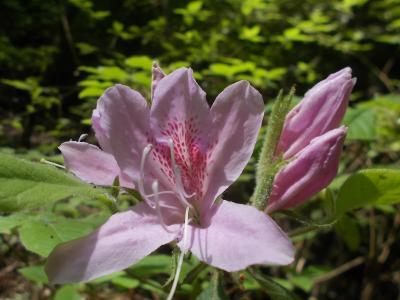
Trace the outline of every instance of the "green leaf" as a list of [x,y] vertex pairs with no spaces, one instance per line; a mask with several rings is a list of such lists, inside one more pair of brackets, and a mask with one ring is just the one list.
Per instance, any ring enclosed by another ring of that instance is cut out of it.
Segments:
[[224,291],[221,280],[220,275],[218,270],[214,270],[214,272],[210,283],[208,287],[204,290],[202,292],[196,299],[197,300],[223,300],[228,299],[227,296]]
[[290,291],[267,276],[263,274],[259,271],[255,269],[248,270],[248,274],[257,281],[269,296],[272,300],[297,300],[298,298]]
[[339,220],[335,226],[336,231],[339,236],[343,239],[349,249],[353,251],[357,250],[359,248],[361,241],[361,237],[360,232],[357,221],[345,215],[339,219]]
[[57,291],[55,295],[54,300],[84,300],[84,299],[79,293],[76,286],[68,285],[66,285],[57,290]]
[[170,256],[166,255],[151,255],[146,257],[137,263],[130,269],[131,273],[140,276],[148,276],[161,273],[165,274],[169,274],[171,262]]
[[91,97],[98,97],[102,95],[104,91],[104,89],[100,87],[86,87],[79,93],[78,97],[81,99]]
[[340,215],[351,210],[369,205],[395,204],[400,202],[400,170],[384,169],[366,169],[358,172],[347,179],[339,191],[336,205],[337,209],[337,215]]
[[47,256],[57,244],[77,238],[87,234],[93,230],[93,224],[82,222],[81,220],[71,219],[59,216],[41,216],[41,217],[30,222],[26,222],[23,226],[19,228],[19,233],[22,244],[30,251],[34,252],[42,256]]
[[117,277],[111,280],[112,284],[113,284],[119,287],[127,289],[132,289],[137,287],[140,285],[140,281],[139,280],[123,276],[119,276],[121,277]]
[[46,284],[48,283],[48,279],[46,273],[45,275],[44,266],[32,266],[30,267],[26,267],[18,269],[18,272],[22,274],[24,277],[37,283]]
[[364,140],[368,141],[376,139],[376,118],[375,111],[370,108],[365,108],[359,107],[354,109],[348,109],[344,119],[343,123],[349,127],[347,135],[347,138],[351,140]]
[[297,274],[290,278],[290,281],[293,285],[298,287],[306,292],[310,292],[314,286],[315,284],[315,280],[319,277],[327,273],[330,270],[326,267],[322,266],[310,266],[305,269],[299,274]]
[[29,91],[32,89],[32,85],[30,82],[26,81],[16,80],[2,79],[1,81],[2,83],[13,87],[17,89],[28,91]]
[[5,216],[0,216],[0,233],[6,234],[10,233],[12,229],[22,224],[27,220],[28,216],[21,214],[11,214],[13,215]]
[[53,167],[38,163],[31,162],[8,155],[0,154],[0,211],[7,212],[12,212],[40,207],[47,204],[60,200],[70,198],[76,196],[86,197],[92,199],[99,199],[112,202],[106,199],[105,191],[101,189],[97,189],[76,179],[69,174]]
[[152,65],[153,62],[151,58],[147,56],[131,56],[125,60],[125,64],[129,67],[133,68],[137,68],[141,69],[146,70],[149,72],[151,71]]
[[110,281],[118,277],[125,276],[126,274],[126,272],[124,271],[118,271],[120,272],[116,272],[106,275],[103,276],[90,281],[88,282],[91,284],[99,284]]

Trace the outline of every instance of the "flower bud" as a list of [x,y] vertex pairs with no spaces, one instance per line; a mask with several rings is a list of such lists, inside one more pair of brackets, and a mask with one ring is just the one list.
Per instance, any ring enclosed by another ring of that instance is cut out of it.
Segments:
[[278,172],[275,178],[270,198],[268,202],[267,212],[271,212],[280,209],[287,209],[299,205],[317,193],[328,185],[333,179],[337,173],[341,151],[347,130],[347,127],[341,126],[313,139],[308,145],[293,157],[291,161]]
[[285,122],[277,148],[276,153],[283,154],[285,159],[292,157],[309,144],[311,140],[339,126],[347,108],[349,96],[357,80],[352,77],[350,66],[330,75],[330,76],[317,84],[306,93],[302,101],[290,111],[286,118]]

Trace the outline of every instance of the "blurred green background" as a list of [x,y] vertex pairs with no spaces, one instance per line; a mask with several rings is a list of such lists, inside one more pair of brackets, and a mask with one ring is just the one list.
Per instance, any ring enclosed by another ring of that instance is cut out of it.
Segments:
[[[225,86],[241,79],[247,79],[262,93],[267,104],[271,102],[281,88],[287,90],[296,83],[298,97],[318,81],[347,65],[358,79],[344,123],[350,127],[339,175],[329,188],[316,198],[325,199],[335,193],[349,173],[368,167],[398,168],[400,164],[400,0],[229,0],[213,1],[123,0],[119,1],[91,0],[0,0],[0,151],[17,154],[35,160],[48,156],[58,159],[57,146],[65,140],[76,139],[83,133],[90,133],[90,116],[98,98],[106,88],[116,83],[124,83],[138,90],[149,100],[152,61],[157,61],[167,73],[181,66],[191,66],[197,79],[207,94],[210,103]],[[400,299],[400,261],[396,255],[400,249],[400,218],[397,206],[382,206],[371,209],[364,209],[342,219],[332,230],[298,237],[295,242],[299,250],[297,263],[286,271],[272,270],[273,275],[282,278],[280,282],[304,299]],[[145,282],[136,278],[135,270],[95,284],[68,286],[58,289],[47,285],[42,269],[30,266],[44,261],[37,254],[45,256],[49,251],[32,247],[25,234],[24,246],[36,254],[27,254],[16,236],[23,235],[0,222],[0,299],[133,299],[157,299],[164,297],[159,278],[168,275],[169,260],[164,256],[146,262],[140,274],[149,279]],[[241,178],[227,193],[234,200],[245,203],[251,193],[254,171],[254,158]],[[230,290],[230,299],[266,299],[261,288],[250,281],[243,289]],[[325,215],[327,202],[314,201],[299,209],[318,221]],[[209,278],[205,271],[196,288],[182,286],[181,299],[194,299]],[[336,271],[338,267],[359,258],[344,273]],[[290,222],[282,221],[285,228],[294,228]],[[101,224],[103,216],[90,224]],[[81,213],[69,212],[75,217]]]

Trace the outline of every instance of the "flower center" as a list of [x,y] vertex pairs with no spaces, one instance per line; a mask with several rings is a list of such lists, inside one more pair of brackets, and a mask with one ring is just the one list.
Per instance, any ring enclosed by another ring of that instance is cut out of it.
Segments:
[[168,229],[162,214],[162,208],[171,208],[159,199],[161,195],[173,195],[180,203],[183,209],[189,209],[189,220],[199,224],[199,214],[195,207],[190,202],[197,196],[196,192],[189,194],[186,191],[182,181],[182,173],[180,167],[177,163],[175,157],[174,144],[171,138],[168,141],[170,152],[171,169],[173,173],[174,177],[175,188],[173,190],[159,191],[159,184],[157,179],[152,182],[152,194],[148,194],[145,189],[145,177],[144,168],[147,157],[154,148],[153,144],[149,144],[143,149],[140,165],[140,178],[138,184],[139,191],[146,203],[157,212],[160,222],[167,231]]
[[[160,165],[160,170],[164,173],[169,182],[174,185],[181,185],[188,194],[196,193],[198,199],[203,198],[205,177],[206,177],[207,154],[209,146],[207,141],[202,138],[196,122],[196,117],[191,117],[184,121],[179,120],[175,118],[165,124],[161,131],[161,135],[160,139],[165,142],[159,142],[150,137],[148,139],[149,144],[154,144],[154,151],[152,151],[152,159]],[[181,180],[177,184],[176,180]]]

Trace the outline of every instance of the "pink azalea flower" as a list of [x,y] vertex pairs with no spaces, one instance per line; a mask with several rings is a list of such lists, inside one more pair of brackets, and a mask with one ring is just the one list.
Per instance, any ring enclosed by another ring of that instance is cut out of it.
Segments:
[[292,208],[304,202],[327,186],[336,176],[343,145],[347,130],[345,126],[339,127],[345,113],[350,95],[356,81],[352,76],[352,69],[347,67],[331,75],[311,88],[305,95],[302,101],[290,111],[286,118],[277,149],[277,153],[291,161],[279,171],[275,178],[272,192],[268,202],[267,212],[271,212],[276,210]]
[[261,95],[244,80],[228,86],[216,99],[212,107],[208,106],[204,92],[193,78],[191,69],[181,68],[166,76],[156,66],[153,70],[152,99],[151,108],[139,93],[123,85],[117,85],[107,90],[99,100],[93,115],[93,127],[101,148],[82,142],[68,142],[61,145],[67,168],[77,176],[89,182],[102,185],[111,185],[115,176],[119,176],[124,187],[137,187],[144,200],[127,211],[113,215],[109,220],[94,232],[85,237],[57,246],[49,256],[46,267],[46,271],[51,282],[60,283],[85,281],[126,268],[148,255],[162,245],[175,241],[183,252],[190,251],[202,261],[226,271],[237,271],[255,264],[290,264],[293,259],[293,248],[291,242],[270,217],[253,207],[222,200],[218,198],[241,173],[251,156],[263,116],[264,107]]

